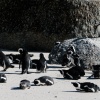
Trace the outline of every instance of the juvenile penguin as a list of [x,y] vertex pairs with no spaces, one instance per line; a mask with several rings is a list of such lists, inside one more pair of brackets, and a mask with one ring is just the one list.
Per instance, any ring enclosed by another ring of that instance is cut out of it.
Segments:
[[48,86],[49,85],[53,85],[54,83],[54,82],[53,78],[52,78],[48,76],[42,76],[42,77],[35,79],[33,83],[36,85],[40,86],[41,84],[42,86],[47,85]]
[[78,91],[91,92],[96,92],[100,91],[100,87],[97,87],[99,86],[95,84],[90,82],[82,82],[84,83],[76,82],[72,82],[73,85],[76,89]]
[[0,83],[6,83],[7,82],[7,78],[5,74],[4,73],[0,73]]
[[23,80],[21,80],[19,85],[20,89],[26,89],[26,88],[30,89],[31,85],[30,86],[30,81],[25,79]]

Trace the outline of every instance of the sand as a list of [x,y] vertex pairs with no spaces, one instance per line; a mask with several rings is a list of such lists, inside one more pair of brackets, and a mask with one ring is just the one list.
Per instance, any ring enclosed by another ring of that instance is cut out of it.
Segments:
[[[91,93],[77,92],[73,85],[72,86],[71,82],[92,82],[100,86],[100,79],[88,79],[89,75],[90,77],[92,73],[92,71],[85,71],[86,73],[86,75],[80,79],[78,80],[71,80],[63,79],[62,75],[60,74],[58,70],[61,69],[68,69],[66,68],[62,68],[62,66],[60,65],[48,64],[48,68],[46,73],[37,73],[36,69],[29,69],[30,74],[19,74],[21,73],[21,69],[19,69],[19,66],[15,64],[15,68],[9,68],[5,73],[7,77],[7,83],[0,83],[0,91],[1,89],[0,96],[0,100],[89,100],[99,100],[100,96],[100,92],[95,93]],[[34,84],[32,83],[34,80],[34,79],[45,75],[50,76],[54,79],[54,85],[50,86],[34,86]],[[26,89],[24,90],[19,89],[19,84],[21,80],[26,79],[27,79],[31,82],[31,86],[32,85],[30,89]],[[34,58],[33,56],[32,59],[38,59],[39,55],[39,53],[33,52],[29,52],[33,54],[34,54]],[[16,54],[18,52],[6,52],[4,51],[5,54],[14,53]],[[50,53],[44,53],[44,54],[47,60],[48,58],[48,54]],[[0,73],[4,73],[1,70],[4,68],[0,67]]]

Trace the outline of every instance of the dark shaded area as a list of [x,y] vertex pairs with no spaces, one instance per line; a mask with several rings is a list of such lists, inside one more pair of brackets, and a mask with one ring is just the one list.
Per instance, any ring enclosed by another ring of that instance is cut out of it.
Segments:
[[8,32],[10,33],[15,32],[32,31],[38,32],[41,33],[46,33],[46,35],[51,34],[57,34],[66,33],[67,31],[67,35],[69,32],[70,34],[73,29],[70,24],[74,24],[73,23],[77,24],[74,16],[72,18],[72,15],[69,10],[70,9],[75,9],[75,6],[70,2],[68,2],[64,0],[62,1],[58,0],[54,1],[56,0],[49,1],[51,0],[5,0],[0,3],[0,31],[3,32]]
[[23,90],[19,88],[21,87],[14,87],[10,89],[13,90]]
[[56,41],[62,41],[65,39],[67,39],[75,37],[97,37],[100,36],[93,31],[95,31],[94,28],[99,22],[98,21],[99,12],[98,8],[99,4],[99,1],[94,1],[76,0],[73,1],[73,0],[47,0],[1,0],[0,3],[0,48],[5,49],[17,50],[20,47],[24,47],[32,51],[51,51],[51,49],[53,45]]

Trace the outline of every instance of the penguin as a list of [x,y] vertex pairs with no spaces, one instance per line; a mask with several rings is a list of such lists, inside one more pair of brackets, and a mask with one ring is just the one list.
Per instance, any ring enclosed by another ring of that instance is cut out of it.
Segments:
[[100,65],[92,65],[93,71],[92,70],[93,74],[88,78],[93,78],[100,79]]
[[69,79],[73,79],[73,77],[72,76],[68,74],[68,70],[57,70],[59,71],[61,75],[63,75],[64,78]]
[[19,69],[21,64],[22,66],[22,73],[20,74],[25,74],[25,73],[29,74],[28,69],[32,66],[32,62],[28,53],[27,50],[21,48],[21,49],[18,50],[21,56],[21,57],[19,65]]
[[6,83],[7,82],[7,78],[5,74],[4,73],[0,73],[0,83]]
[[[40,70],[40,72],[44,72],[42,73],[46,72],[47,66],[47,62],[45,58],[43,53],[40,53],[40,59],[39,60],[41,65]],[[39,66],[38,65],[38,67],[39,67]],[[38,68],[37,69],[38,71]]]
[[35,67],[37,71],[45,73],[43,72],[46,72],[47,68],[47,60],[45,58],[43,53],[40,53],[39,58],[40,59],[33,59],[32,62],[32,68],[35,69]]
[[5,56],[9,57],[10,60],[12,60],[12,64],[19,64],[20,60],[20,55],[18,54],[14,54],[10,53],[12,54],[8,54]]
[[70,71],[75,71],[73,70],[77,71],[79,71],[77,72],[81,75],[79,76],[84,76],[85,74],[85,72],[83,68],[79,66],[75,66],[71,68],[70,67]]
[[67,65],[68,67],[71,63],[71,57],[67,54],[66,53],[62,56],[62,60],[61,65],[63,66]]
[[100,91],[100,87],[97,85],[93,83],[89,82],[82,82],[84,83],[76,82],[72,82],[73,85],[76,89],[78,91],[91,92],[96,92]]
[[67,70],[57,70],[60,71],[60,72],[63,76],[65,79],[77,80],[81,78],[81,77],[78,71],[74,70],[69,70],[71,69]]
[[75,66],[81,66],[80,61],[79,55],[78,54],[74,54],[72,55],[73,57]]
[[20,89],[27,89],[25,88],[30,89],[31,85],[29,80],[23,79],[25,80],[21,80],[19,85]]
[[3,71],[5,71],[9,68],[14,68],[13,64],[12,66],[7,56],[0,50],[0,65],[4,68]]
[[36,79],[35,79],[33,83],[38,86],[42,85],[41,86],[47,85],[48,86],[55,84],[54,83],[53,77],[52,79],[50,76],[49,76],[44,76],[40,77]]
[[[9,57],[10,60],[12,60],[12,64],[19,64],[20,62],[21,57],[20,54],[14,54],[10,53],[12,54],[8,54],[5,56]],[[33,54],[29,54],[31,58],[32,57],[35,56]],[[19,49],[19,51],[20,51],[20,50]]]
[[60,72],[63,76],[64,78],[76,80],[81,78],[81,77],[85,75],[85,72],[83,68],[78,66],[75,66],[67,70],[57,70],[60,71]]
[[37,65],[40,63],[39,59],[32,59],[32,67],[31,65],[30,69],[37,69]]

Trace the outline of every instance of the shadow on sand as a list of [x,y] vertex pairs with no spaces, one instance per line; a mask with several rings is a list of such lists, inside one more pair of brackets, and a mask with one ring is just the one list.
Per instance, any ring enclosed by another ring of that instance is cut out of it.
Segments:
[[48,66],[48,68],[66,68],[61,66],[59,66],[61,67],[57,66]]
[[0,73],[7,74],[15,74],[20,75],[22,73],[15,73],[17,72],[13,73],[2,71],[0,71]]
[[13,90],[23,90],[19,88],[21,87],[14,87],[10,89]]
[[100,78],[96,77],[98,78],[94,77],[93,76],[93,75],[90,76],[86,79],[92,79],[90,80],[96,79],[100,79]]
[[61,91],[64,92],[70,92],[79,93],[79,91]]

